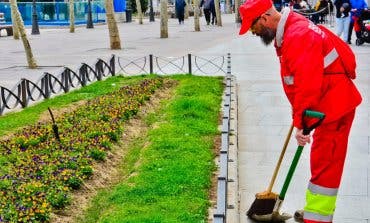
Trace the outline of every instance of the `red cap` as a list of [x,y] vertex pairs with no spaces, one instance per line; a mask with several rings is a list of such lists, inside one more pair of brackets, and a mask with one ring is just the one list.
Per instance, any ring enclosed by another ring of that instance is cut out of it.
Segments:
[[242,24],[240,30],[239,35],[245,34],[249,29],[251,25],[254,20],[265,12],[272,7],[272,1],[270,0],[246,0],[243,5],[240,6],[239,10],[242,21]]

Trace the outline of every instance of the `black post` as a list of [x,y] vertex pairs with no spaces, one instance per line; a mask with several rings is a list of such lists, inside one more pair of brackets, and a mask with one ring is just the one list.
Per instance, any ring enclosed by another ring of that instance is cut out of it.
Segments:
[[191,54],[188,54],[188,73],[191,74],[192,74],[192,67]]
[[154,17],[153,4],[153,0],[150,0],[150,10],[149,14],[150,18],[150,22],[154,22],[155,21]]
[[33,0],[32,3],[32,29],[31,33],[32,35],[36,35],[40,34],[39,29],[37,16],[36,1],[37,0]]
[[88,8],[87,23],[86,28],[94,28],[92,18],[92,13],[91,0],[88,0]]
[[151,53],[149,56],[149,64],[150,72],[149,70],[150,74],[153,74],[153,56]]

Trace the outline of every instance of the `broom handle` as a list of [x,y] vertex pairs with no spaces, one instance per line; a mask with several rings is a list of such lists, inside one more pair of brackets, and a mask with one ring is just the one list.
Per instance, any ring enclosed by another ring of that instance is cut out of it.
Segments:
[[292,133],[294,127],[292,123],[291,125],[288,134],[287,134],[283,148],[280,154],[280,156],[274,171],[273,174],[273,175],[267,190],[268,193],[271,193],[273,185],[274,185],[277,175],[278,172],[280,168],[281,164],[282,161],[286,151],[287,147],[288,144],[291,137]]

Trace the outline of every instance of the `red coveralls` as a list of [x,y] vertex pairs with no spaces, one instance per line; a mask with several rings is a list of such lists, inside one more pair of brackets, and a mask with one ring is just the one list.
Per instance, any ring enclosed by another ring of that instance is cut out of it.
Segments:
[[304,222],[308,223],[325,222],[332,222],[337,194],[341,179],[347,148],[348,138],[356,107],[361,103],[362,98],[351,79],[346,76],[344,69],[332,42],[328,40],[328,36],[318,27],[302,16],[288,10],[282,12],[282,17],[278,25],[275,43],[276,50],[280,60],[281,68],[281,74],[284,90],[292,106],[293,112],[293,122],[295,127],[302,130],[302,112],[306,109],[316,110],[326,114],[325,121],[314,131],[310,157],[311,171],[311,177],[306,194],[306,203],[304,215]]

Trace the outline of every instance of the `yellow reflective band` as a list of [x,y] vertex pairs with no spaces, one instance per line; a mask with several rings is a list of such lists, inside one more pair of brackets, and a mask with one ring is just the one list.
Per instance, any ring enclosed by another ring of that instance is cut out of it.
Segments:
[[307,190],[306,193],[306,205],[304,209],[304,210],[308,212],[315,213],[326,216],[335,214],[334,213],[336,200],[337,196],[331,196],[313,193],[309,190]]

